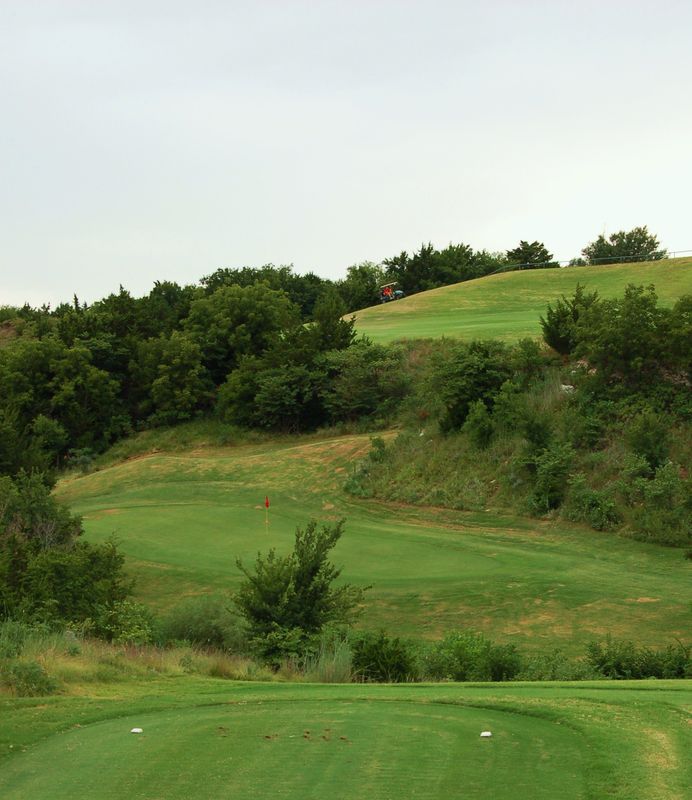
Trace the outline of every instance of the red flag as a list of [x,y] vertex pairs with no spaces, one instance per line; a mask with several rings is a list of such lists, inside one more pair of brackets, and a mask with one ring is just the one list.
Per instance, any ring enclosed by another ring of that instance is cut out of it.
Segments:
[[269,496],[265,496],[265,508],[269,509],[268,508],[270,507],[270,503],[268,497]]

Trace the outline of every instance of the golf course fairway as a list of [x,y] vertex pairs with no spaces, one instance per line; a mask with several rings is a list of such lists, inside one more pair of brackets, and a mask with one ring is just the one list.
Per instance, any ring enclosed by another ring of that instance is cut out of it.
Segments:
[[545,315],[547,305],[556,301],[562,295],[571,296],[579,283],[589,292],[597,291],[602,298],[621,297],[627,284],[654,285],[662,306],[672,306],[680,296],[692,293],[692,257],[629,264],[526,270],[502,273],[422,292],[398,301],[363,309],[355,314],[356,330],[374,341],[383,343],[396,340],[445,336],[467,339],[492,338],[514,341],[524,337],[536,338],[541,334],[540,317]]
[[[483,685],[345,686],[238,684],[180,679],[128,698],[52,698],[48,700],[4,701],[0,767],[0,795],[6,800],[61,800],[71,798],[114,800],[237,798],[316,800],[327,797],[345,800],[427,798],[542,800],[613,797],[622,800],[683,800],[691,772],[683,754],[690,749],[690,725],[684,709],[690,698],[690,682]],[[31,724],[40,714],[42,726]],[[493,737],[479,737],[487,729]]]
[[[342,580],[361,586],[370,586],[358,626],[417,637],[438,638],[451,630],[476,630],[529,651],[549,652],[556,646],[573,655],[584,655],[587,642],[608,633],[657,647],[686,636],[690,628],[689,565],[677,551],[573,526],[488,512],[466,513],[434,508],[419,508],[353,499],[342,490],[349,468],[371,448],[369,435],[356,435],[154,454],[126,461],[87,475],[66,478],[58,484],[57,497],[83,515],[87,539],[102,542],[115,535],[126,558],[127,571],[136,578],[135,596],[163,611],[187,596],[231,591],[241,579],[235,558],[251,564],[258,551],[290,551],[295,528],[312,518],[323,520],[346,519],[346,532],[335,550],[334,561],[343,568]],[[265,516],[264,497],[270,497],[269,513]]]

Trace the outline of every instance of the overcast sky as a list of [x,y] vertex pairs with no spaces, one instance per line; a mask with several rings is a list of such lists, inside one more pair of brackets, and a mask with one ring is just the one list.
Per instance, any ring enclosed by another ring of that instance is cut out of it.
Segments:
[[670,250],[692,248],[692,3],[687,1],[493,0],[355,0],[155,1],[151,0],[0,0],[0,304],[59,302],[76,294],[90,302],[124,286],[137,295],[147,293],[156,279],[192,283],[219,267],[292,263],[297,271],[341,278],[351,263],[382,259],[431,240],[438,247],[460,242],[502,251],[525,239],[541,239],[558,259],[571,258],[599,234],[646,224]]

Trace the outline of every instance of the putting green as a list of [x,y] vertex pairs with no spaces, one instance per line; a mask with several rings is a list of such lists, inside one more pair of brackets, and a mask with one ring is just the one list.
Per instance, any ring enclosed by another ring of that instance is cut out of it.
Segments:
[[[493,638],[516,642],[521,648],[547,651],[557,646],[575,654],[583,654],[586,641],[608,632],[658,646],[689,632],[689,566],[677,552],[586,530],[489,513],[475,514],[356,501],[346,496],[340,488],[352,463],[369,449],[369,436],[348,436],[301,443],[267,444],[137,458],[86,476],[62,481],[57,494],[84,516],[88,539],[102,542],[115,533],[137,582],[137,596],[162,610],[186,595],[230,590],[240,581],[235,557],[251,562],[258,550],[290,550],[295,528],[310,519],[347,519],[346,533],[335,551],[334,560],[343,567],[343,580],[360,585],[372,585],[360,625],[406,635],[436,637],[452,629],[479,629]],[[265,525],[264,495],[270,495],[269,526]]]
[[378,342],[445,336],[464,338],[494,338],[513,340],[541,335],[540,317],[545,314],[547,305],[562,295],[571,295],[578,283],[606,298],[622,295],[628,283],[654,285],[662,305],[671,306],[682,295],[692,293],[692,257],[660,261],[606,266],[520,271],[489,276],[420,293],[396,302],[371,307],[355,313],[357,331]]

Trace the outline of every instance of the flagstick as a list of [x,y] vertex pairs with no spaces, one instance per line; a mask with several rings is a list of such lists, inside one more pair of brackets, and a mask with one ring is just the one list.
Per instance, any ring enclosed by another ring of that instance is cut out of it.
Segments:
[[268,516],[268,509],[265,505],[265,533],[268,533],[268,527],[269,523]]

